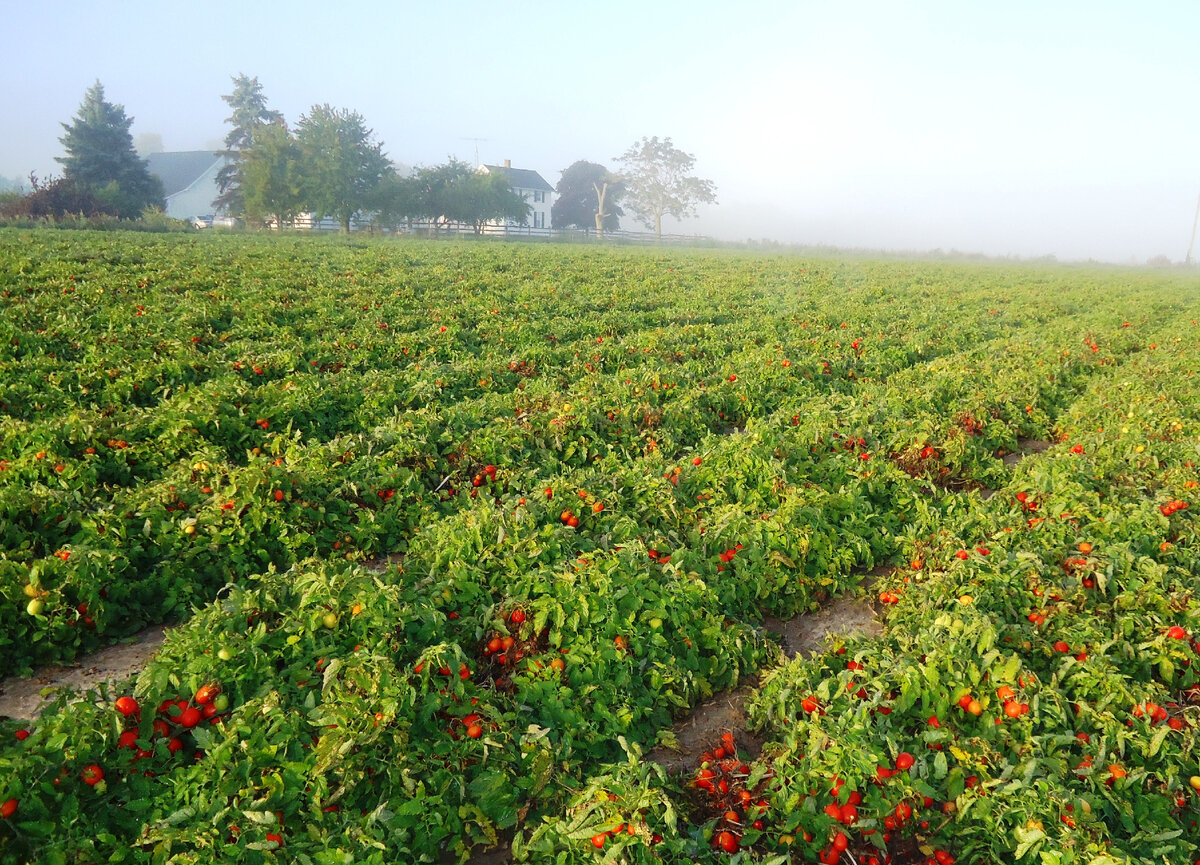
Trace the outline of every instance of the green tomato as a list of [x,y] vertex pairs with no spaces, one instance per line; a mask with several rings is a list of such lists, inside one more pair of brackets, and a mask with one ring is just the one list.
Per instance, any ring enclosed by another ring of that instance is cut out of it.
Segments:
[[29,601],[27,605],[27,613],[32,616],[39,616],[43,613],[45,605],[41,599],[37,598]]
[[219,712],[225,712],[229,706],[229,699],[227,695],[222,693],[218,695],[213,699],[212,703],[215,709]]
[[649,619],[649,623],[652,629],[660,629],[662,626],[662,619],[657,617]]
[[223,647],[217,651],[217,655],[218,659],[222,661],[228,661],[232,659],[233,655],[228,648]]
[[332,629],[336,627],[338,623],[338,617],[334,612],[329,612],[324,615],[322,619],[322,623],[326,629]]

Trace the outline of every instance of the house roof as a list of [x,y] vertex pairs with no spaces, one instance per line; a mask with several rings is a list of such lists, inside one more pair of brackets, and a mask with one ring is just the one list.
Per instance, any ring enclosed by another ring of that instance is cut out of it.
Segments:
[[156,175],[162,180],[165,196],[171,196],[187,188],[210,169],[214,163],[224,158],[214,154],[211,150],[198,151],[166,152],[148,154],[147,158],[150,173]]
[[517,169],[492,165],[484,165],[489,173],[495,173],[499,174],[507,179],[510,187],[517,189],[528,189],[538,191],[554,192],[553,188],[537,171],[529,169]]

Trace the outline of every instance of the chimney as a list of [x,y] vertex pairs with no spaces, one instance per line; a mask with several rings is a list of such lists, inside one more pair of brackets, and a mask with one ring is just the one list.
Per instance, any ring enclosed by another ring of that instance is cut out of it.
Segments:
[[509,159],[505,159],[504,162],[504,168],[509,169],[511,169],[511,160]]

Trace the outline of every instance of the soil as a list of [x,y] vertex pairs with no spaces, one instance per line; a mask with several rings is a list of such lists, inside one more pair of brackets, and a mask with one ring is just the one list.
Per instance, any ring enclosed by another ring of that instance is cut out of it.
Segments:
[[118,682],[140,673],[165,639],[165,628],[155,625],[140,632],[122,643],[109,647],[87,656],[72,666],[52,666],[36,671],[31,678],[9,677],[0,680],[0,715],[25,720],[36,719],[44,705],[51,701],[58,691],[67,688],[75,690],[80,700],[88,690],[104,682]]
[[[671,774],[683,774],[694,770],[700,764],[700,755],[718,745],[724,732],[732,732],[741,753],[751,760],[761,753],[764,740],[747,730],[746,703],[757,689],[758,681],[753,679],[733,691],[725,692],[697,706],[690,715],[672,727],[678,748],[656,747],[646,755],[646,759],[656,762]],[[827,603],[818,612],[799,615],[787,621],[772,617],[764,617],[763,629],[780,637],[783,653],[789,658],[817,653],[832,634],[876,636],[882,632],[882,625],[876,617],[876,611],[869,602],[848,597],[839,597]],[[890,566],[879,566],[864,574],[863,585],[869,589],[876,579],[893,571]]]
[[362,566],[368,570],[377,573],[383,573],[397,565],[403,560],[405,554],[393,552],[384,556],[380,556],[362,561]]
[[1002,458],[1004,465],[1010,467],[1014,466],[1024,458],[1029,455],[1041,453],[1051,447],[1053,443],[1034,439],[1018,439],[1018,451],[1013,453],[1005,454]]
[[645,759],[659,764],[670,774],[676,775],[691,772],[700,764],[701,755],[719,744],[723,733],[732,732],[740,753],[751,760],[761,753],[763,740],[746,730],[745,704],[757,689],[758,683],[756,677],[735,690],[723,693],[698,705],[688,717],[675,724],[672,729],[679,748],[656,747],[645,755]]
[[785,622],[770,616],[763,620],[764,629],[780,637],[782,649],[787,657],[794,658],[802,654],[810,656],[822,648],[828,637],[839,634],[877,636],[882,632],[882,624],[876,619],[875,610],[869,602],[848,597],[840,597],[831,601],[815,613],[801,615]]

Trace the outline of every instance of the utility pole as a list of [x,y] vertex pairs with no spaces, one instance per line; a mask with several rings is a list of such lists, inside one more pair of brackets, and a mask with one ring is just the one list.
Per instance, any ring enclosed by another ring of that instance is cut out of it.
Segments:
[[1193,263],[1193,254],[1197,233],[1197,227],[1200,226],[1200,197],[1198,195],[1196,213],[1194,219],[1192,235],[1187,254],[1185,260],[1185,264],[1189,266]]

